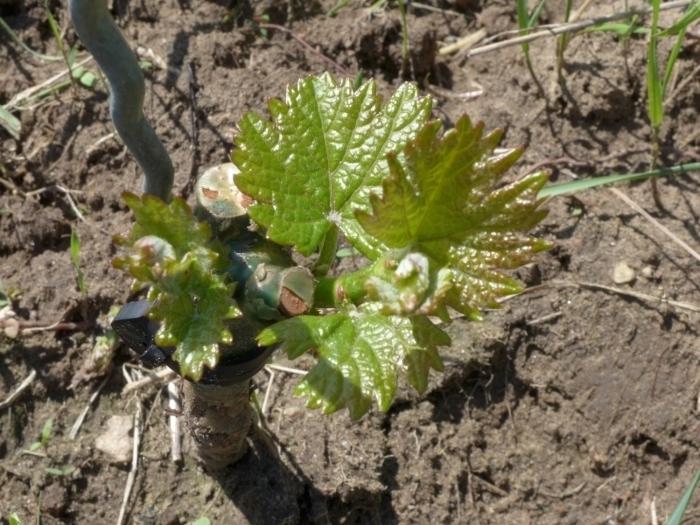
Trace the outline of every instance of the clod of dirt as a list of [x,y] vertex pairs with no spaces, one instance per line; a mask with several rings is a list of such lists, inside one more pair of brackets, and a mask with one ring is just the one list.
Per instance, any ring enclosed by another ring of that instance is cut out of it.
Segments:
[[41,499],[41,511],[55,517],[60,517],[64,516],[70,502],[70,495],[67,488],[59,484],[52,484],[42,490]]
[[126,463],[130,461],[132,453],[132,440],[130,436],[133,429],[133,417],[126,415],[113,415],[107,422],[105,432],[98,436],[95,442],[96,448],[107,455],[114,463]]
[[628,266],[626,262],[622,261],[617,263],[614,268],[613,273],[613,281],[617,284],[626,284],[630,283],[635,280],[636,275],[634,270]]

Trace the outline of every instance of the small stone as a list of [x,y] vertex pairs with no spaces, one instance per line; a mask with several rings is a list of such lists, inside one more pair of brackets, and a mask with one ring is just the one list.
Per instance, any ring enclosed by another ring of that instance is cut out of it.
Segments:
[[654,269],[650,266],[644,266],[641,271],[642,276],[648,279],[652,279],[654,276]]
[[132,416],[126,415],[114,415],[107,420],[106,429],[101,435],[97,437],[95,444],[96,448],[110,457],[113,462],[118,463],[127,463],[131,461],[132,451],[132,442],[131,433],[133,429],[133,420]]
[[10,339],[14,339],[19,335],[20,327],[19,322],[15,319],[7,319],[5,322],[4,332],[6,336]]
[[613,281],[617,284],[625,284],[630,283],[634,280],[636,275],[634,270],[624,261],[616,264],[614,268],[613,275]]

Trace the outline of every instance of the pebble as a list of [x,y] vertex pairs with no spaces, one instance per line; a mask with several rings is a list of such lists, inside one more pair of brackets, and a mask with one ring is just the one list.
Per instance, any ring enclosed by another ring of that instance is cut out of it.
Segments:
[[626,262],[622,261],[617,263],[614,268],[613,273],[613,281],[617,284],[625,284],[630,283],[634,280],[636,276],[635,272]]
[[96,438],[95,445],[97,449],[109,456],[112,461],[116,463],[127,463],[131,461],[132,451],[132,442],[131,433],[133,429],[133,417],[129,415],[114,415],[109,418],[106,424],[106,429],[101,435]]

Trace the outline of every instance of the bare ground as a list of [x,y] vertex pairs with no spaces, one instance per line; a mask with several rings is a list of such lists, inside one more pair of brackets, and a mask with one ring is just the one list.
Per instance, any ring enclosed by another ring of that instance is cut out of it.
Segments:
[[[109,265],[115,251],[110,238],[131,221],[119,194],[140,187],[139,169],[119,141],[111,137],[105,87],[67,89],[20,113],[24,131],[17,142],[0,129],[0,278],[4,289],[18,292],[13,306],[23,319],[47,325],[59,320],[78,323],[83,330],[45,331],[12,339],[0,336],[0,401],[33,369],[39,374],[27,392],[0,416],[0,520],[14,510],[27,522],[40,514],[42,523],[115,523],[129,466],[112,464],[93,445],[111,414],[132,414],[140,401],[146,416],[141,462],[129,508],[128,523],[185,523],[205,514],[215,523],[601,523],[649,523],[652,501],[663,522],[698,468],[699,314],[664,302],[635,299],[626,291],[700,305],[700,272],[697,262],[607,189],[552,200],[550,216],[537,232],[557,245],[519,276],[533,289],[489,313],[482,324],[457,322],[452,330],[456,345],[446,353],[447,373],[432,378],[430,391],[421,397],[405,389],[388,414],[375,413],[354,424],[344,412],[328,417],[304,409],[291,392],[298,377],[278,373],[272,386],[268,422],[275,439],[257,438],[245,459],[219,480],[207,476],[189,459],[180,467],[170,463],[164,399],[155,386],[124,397],[121,364],[133,358],[122,350],[104,388],[74,442],[67,433],[102,378],[82,374],[110,306],[124,303],[129,283]],[[466,60],[463,54],[439,57],[435,51],[452,39],[484,27],[490,35],[516,26],[514,7],[511,2],[447,2],[438,5],[464,13],[436,13],[413,8],[409,14],[411,68],[402,66],[399,10],[376,12],[351,4],[333,18],[324,15],[334,2],[262,2],[228,21],[226,2],[184,1],[129,2],[114,1],[114,13],[131,42],[142,47],[157,67],[148,72],[147,110],[175,161],[178,191],[203,167],[226,160],[237,122],[246,110],[265,111],[265,102],[303,75],[324,71],[377,78],[386,94],[405,77],[436,97],[435,115],[452,124],[463,113],[507,129],[505,144],[528,147],[520,171],[545,163],[555,180],[567,180],[570,174],[639,171],[649,167],[649,133],[645,115],[644,42],[633,38],[628,55],[611,35],[593,34],[576,37],[567,50],[564,88],[557,81],[553,39],[532,45],[533,60],[546,97],[541,95],[528,73],[518,46]],[[647,183],[621,189],[685,242],[698,246],[699,185],[697,177],[679,176],[658,182],[665,210],[655,207]],[[696,77],[671,98],[661,157],[667,165],[700,160],[700,137],[697,132],[700,85]],[[42,63],[23,53],[3,35],[0,45],[0,102],[62,70],[61,63]],[[57,54],[41,1],[0,1],[0,15],[31,48]],[[81,236],[87,298],[78,292],[68,250],[71,227]],[[698,66],[700,42],[691,36],[680,55],[680,81]],[[55,429],[42,457],[25,453],[50,417]],[[287,32],[268,28],[263,34],[249,20],[265,14],[311,46],[307,48]],[[612,269],[623,261],[636,273],[632,283],[614,285]],[[61,3],[50,3],[70,44],[76,41]],[[600,2],[590,13],[619,10],[623,2]],[[86,220],[80,221],[60,185],[67,189]],[[561,11],[545,11],[543,22],[561,20]],[[46,468],[72,467],[68,475],[52,475]],[[593,288],[584,283],[617,287],[622,293]],[[263,372],[257,382],[264,393],[268,378]],[[463,95],[482,87],[484,93],[474,98]]]

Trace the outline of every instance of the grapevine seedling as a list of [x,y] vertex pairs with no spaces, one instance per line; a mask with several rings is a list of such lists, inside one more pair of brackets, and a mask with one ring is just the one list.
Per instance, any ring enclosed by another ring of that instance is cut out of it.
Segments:
[[[404,84],[385,105],[378,97],[373,80],[356,89],[327,75],[305,79],[289,88],[284,101],[270,101],[271,121],[250,113],[241,122],[233,158],[240,171],[233,179],[238,190],[249,199],[248,214],[266,238],[250,239],[243,248],[234,237],[197,220],[182,199],[166,203],[154,197],[125,196],[137,220],[132,232],[118,241],[130,251],[115,263],[149,289],[149,299],[156,305],[149,315],[161,324],[154,342],[172,350],[183,376],[200,381],[206,368],[215,369],[225,349],[235,345],[235,332],[226,326],[242,313],[267,324],[256,338],[260,346],[278,345],[293,359],[315,348],[318,361],[296,391],[308,397],[308,405],[330,412],[346,407],[355,419],[365,414],[374,399],[381,410],[389,409],[401,373],[419,392],[426,389],[429,369],[442,369],[437,347],[449,344],[449,337],[431,316],[448,319],[447,306],[475,319],[483,306],[496,307],[498,297],[520,292],[520,284],[500,271],[522,265],[548,245],[524,234],[546,215],[537,196],[547,178],[540,173],[503,185],[502,178],[521,153],[518,149],[495,155],[502,132],[484,133],[484,127],[463,116],[454,129],[443,133],[439,122],[429,120],[431,99],[420,97],[414,85]],[[309,257],[328,257],[328,261],[316,267],[315,291],[302,293],[302,283],[292,293],[309,306],[287,320],[279,308],[284,288],[263,283],[257,275],[263,263],[267,273],[280,272],[290,247]],[[339,234],[367,258],[367,266],[349,274],[323,275],[336,256]],[[206,194],[219,196],[224,190],[211,184]],[[262,251],[253,258],[247,255],[253,246]],[[221,204],[208,205],[210,210],[221,210]],[[256,262],[265,255],[270,262]]]
[[[447,132],[439,121],[431,120],[432,99],[421,96],[414,84],[402,84],[386,102],[378,95],[375,81],[337,80],[328,74],[305,78],[288,88],[283,99],[269,101],[269,117],[249,112],[240,121],[231,163],[206,170],[195,186],[197,205],[193,210],[182,198],[171,198],[172,163],[142,114],[143,82],[137,63],[102,2],[71,0],[71,15],[79,33],[112,84],[111,111],[116,128],[146,173],[145,195],[124,194],[136,222],[129,232],[116,238],[122,250],[114,264],[135,279],[135,291],[145,290],[147,299],[126,305],[113,321],[114,330],[150,365],[167,364],[185,378],[183,410],[198,456],[213,470],[241,458],[251,420],[248,381],[277,348],[293,359],[310,353],[317,361],[295,390],[310,406],[328,413],[347,408],[352,419],[361,417],[374,405],[387,412],[402,378],[421,393],[427,389],[430,370],[443,370],[438,348],[451,344],[445,329],[454,310],[471,319],[480,319],[482,308],[497,308],[501,297],[521,292],[521,284],[506,272],[529,262],[549,244],[528,234],[546,215],[539,193],[547,179],[541,172],[515,180],[506,174],[523,152],[519,149],[497,150],[503,134],[500,130],[486,133],[485,126],[464,116]],[[338,250],[347,244],[365,257],[365,265],[350,273],[334,271]],[[122,81],[125,69],[134,73],[129,84]],[[296,264],[300,255],[310,262],[306,267]]]

